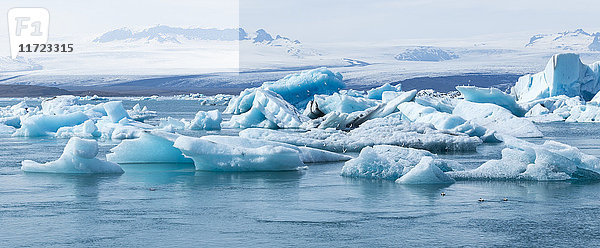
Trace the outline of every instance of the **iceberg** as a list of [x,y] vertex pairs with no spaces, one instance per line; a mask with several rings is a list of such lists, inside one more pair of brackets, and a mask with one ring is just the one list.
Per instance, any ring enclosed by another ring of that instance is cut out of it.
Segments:
[[4,124],[0,124],[0,135],[13,134],[16,129],[14,127],[5,125]]
[[483,141],[490,142],[496,142],[500,141],[494,136],[494,131],[490,131],[483,127],[471,121],[468,121],[459,116],[447,113],[437,111],[435,108],[423,106],[414,102],[407,102],[400,104],[398,108],[402,114],[412,122],[425,123],[432,124],[437,130],[445,130],[453,132],[462,133],[472,136],[480,137]]
[[190,159],[185,157],[181,151],[173,146],[175,141],[179,136],[179,135],[153,131],[152,133],[146,132],[142,133],[139,138],[127,140],[123,140],[120,144],[112,148],[106,156],[108,161],[120,164],[190,164],[194,162]]
[[126,110],[124,109],[121,101],[112,101],[103,104],[105,110],[107,114],[107,115],[113,123],[117,123],[122,119],[126,118],[130,118]]
[[33,137],[48,136],[55,132],[61,127],[71,126],[75,126],[81,124],[85,121],[88,120],[88,116],[81,112],[74,112],[69,114],[57,115],[34,115],[29,117],[25,117],[21,122],[21,127],[12,135],[14,136]]
[[457,86],[456,89],[461,93],[465,100],[472,102],[479,103],[491,103],[505,108],[511,111],[512,114],[519,117],[523,117],[526,112],[520,105],[518,105],[514,96],[505,93],[496,88],[480,88],[472,86]]
[[301,114],[294,106],[287,102],[278,95],[268,90],[256,89],[252,104],[252,106],[249,111],[239,115],[234,115],[229,122],[224,125],[234,128],[248,128],[252,127],[271,128],[299,128],[304,121],[308,121],[308,117]]
[[96,157],[98,153],[98,143],[94,140],[89,140],[73,137],[67,143],[62,154],[58,160],[42,164],[29,160],[22,161],[21,171],[30,172],[63,173],[81,174],[102,173],[123,173],[123,171],[119,165],[114,163],[101,160]]
[[424,150],[386,145],[378,145],[371,147],[366,147],[361,150],[359,156],[346,162],[343,167],[341,172],[341,176],[377,179],[395,180],[403,177],[421,163],[423,158],[431,158],[428,164],[436,167],[443,174],[442,170],[447,171],[452,170],[452,166],[459,164],[453,161],[439,159],[436,155]]
[[384,92],[389,92],[389,91],[393,92],[397,92],[401,91],[401,85],[399,84],[395,86],[393,86],[388,83],[385,84],[381,86],[367,91],[367,98],[369,99],[382,100],[382,96]]
[[187,123],[186,128],[192,130],[221,130],[221,124],[222,120],[221,113],[217,110],[212,110],[210,111],[200,111],[196,114],[194,119],[189,123]]
[[131,110],[127,110],[127,113],[130,118],[136,121],[144,122],[146,120],[151,119],[157,117],[157,115],[156,111],[152,111],[148,110],[146,106],[142,108],[139,104],[134,105],[134,106]]
[[86,138],[90,139],[102,136],[95,124],[92,120],[86,120],[85,122],[79,125],[70,127],[60,127],[57,131],[55,135],[58,138],[68,138],[75,137]]
[[467,101],[460,101],[454,109],[453,114],[474,122],[482,126],[502,134],[505,134],[516,137],[542,137],[543,135],[535,125],[531,121],[524,118],[519,118],[515,116],[508,110],[495,104],[487,103],[475,103]]
[[168,132],[173,132],[176,130],[181,130],[185,129],[186,125],[186,123],[184,119],[179,120],[171,117],[170,116],[166,118],[161,118],[159,121],[159,129]]
[[477,137],[470,137],[463,134],[439,131],[429,124],[413,123],[407,120],[403,120],[401,113],[396,113],[384,118],[378,118],[366,121],[357,128],[348,132],[332,129],[315,129],[305,132],[287,132],[274,130],[256,129],[255,128],[243,130],[239,133],[240,137],[256,139],[261,139],[274,141],[291,144],[298,146],[305,146],[337,152],[359,152],[363,147],[378,145],[395,145],[432,151],[475,151],[476,147],[483,142]]
[[250,110],[253,105],[255,95],[258,89],[274,92],[284,100],[298,108],[304,109],[307,103],[316,95],[320,94],[325,95],[330,95],[346,87],[342,80],[342,75],[338,73],[334,73],[325,68],[319,68],[294,74],[291,74],[277,81],[271,82],[265,82],[261,87],[257,88],[246,89],[240,93],[240,95],[231,99],[224,113],[233,114],[241,114]]
[[506,147],[502,151],[502,158],[499,160],[491,160],[486,162],[474,170],[449,172],[449,175],[456,179],[501,179],[549,181],[554,180],[587,179],[600,179],[600,159],[582,152],[578,149],[574,147],[554,141],[545,141],[543,145],[538,145],[511,137],[503,137]]
[[307,107],[310,105],[314,106],[315,103],[317,107],[318,105],[318,110],[325,114],[333,112],[344,113],[350,113],[359,111],[363,111],[367,109],[377,105],[377,101],[363,98],[350,96],[337,93],[332,94],[334,95],[315,95],[314,100],[312,104],[308,104]]
[[404,175],[396,180],[396,183],[405,184],[409,184],[413,185],[418,184],[451,184],[456,181],[450,177],[442,171],[439,167],[435,165],[434,159],[430,157],[423,157],[420,162]]
[[376,110],[374,112],[370,117],[370,119],[376,118],[380,118],[385,117],[393,113],[398,111],[398,106],[403,103],[406,102],[412,101],[415,97],[417,92],[416,90],[410,90],[412,91],[404,92],[395,98],[387,102],[382,106]]
[[151,130],[157,128],[151,125],[131,120],[127,118],[122,119],[116,123],[113,123],[112,119],[108,116],[104,116],[95,123],[101,133],[103,138],[115,140],[130,139],[136,138],[140,137],[142,133],[146,130]]
[[533,75],[529,74],[520,77],[515,85],[511,89],[511,94],[516,96],[517,100],[521,102],[531,101],[560,95],[564,95],[570,97],[580,96],[585,100],[590,100],[600,89],[600,83],[598,79],[599,76],[596,63],[594,69],[587,65],[583,64],[577,54],[568,53],[566,54],[557,54],[552,57],[543,71]]
[[247,148],[218,143],[199,138],[181,136],[174,141],[174,146],[183,152],[184,156],[191,157],[197,170],[212,171],[282,171],[297,170],[305,165],[301,161],[299,151],[281,146],[276,146],[266,145],[255,148]]

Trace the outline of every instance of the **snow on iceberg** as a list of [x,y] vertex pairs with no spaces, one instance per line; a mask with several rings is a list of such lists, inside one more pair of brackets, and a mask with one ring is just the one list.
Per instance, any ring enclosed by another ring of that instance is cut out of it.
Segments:
[[389,91],[393,92],[397,92],[401,91],[401,85],[399,84],[395,86],[393,86],[388,83],[385,84],[379,87],[371,89],[367,91],[367,98],[369,99],[382,100],[382,94],[385,92],[389,92]]
[[404,175],[395,181],[397,182],[395,183],[406,184],[451,184],[456,181],[450,177],[442,171],[439,167],[435,165],[434,159],[430,157],[423,157],[420,162]]
[[35,115],[28,117],[24,118],[21,122],[21,126],[12,136],[33,137],[48,136],[57,131],[61,127],[71,126],[75,126],[81,124],[85,121],[88,120],[88,116],[81,112],[75,112],[61,115]]
[[318,94],[329,95],[339,91],[340,89],[345,88],[345,84],[343,83],[341,74],[332,72],[325,68],[320,68],[293,74],[291,74],[277,81],[271,82],[265,82],[261,87],[257,88],[246,89],[240,93],[240,95],[231,99],[224,113],[233,114],[241,114],[250,110],[253,105],[255,95],[258,89],[268,90],[280,95],[282,99],[300,109],[304,109],[308,101],[312,100],[313,96]]
[[185,156],[193,159],[196,170],[213,171],[282,171],[297,170],[305,165],[300,158],[299,151],[281,146],[275,146],[267,145],[255,148],[247,148],[212,142],[204,139],[184,136],[181,136],[174,141],[174,146],[182,151]]
[[511,111],[514,116],[523,117],[526,112],[521,106],[517,104],[515,97],[512,95],[507,94],[496,88],[480,88],[472,86],[457,86],[456,89],[461,93],[465,100],[472,102],[479,103],[491,103],[505,108]]
[[552,57],[543,71],[532,75],[528,74],[519,78],[515,86],[511,88],[511,94],[516,96],[517,100],[521,102],[525,102],[561,95],[565,95],[571,97],[580,96],[585,100],[590,100],[600,90],[599,73],[596,66],[595,70],[589,66],[582,63],[578,54],[566,53],[568,54],[557,54]]
[[471,121],[468,121],[459,116],[447,113],[437,111],[435,108],[423,106],[414,102],[406,102],[399,105],[398,108],[403,115],[413,122],[426,123],[432,124],[437,130],[445,130],[453,132],[462,133],[472,136],[480,137],[483,141],[490,142],[498,142],[498,140],[495,136],[493,131],[488,130],[484,127],[477,124]]
[[174,147],[174,141],[180,136],[175,134],[170,134],[162,132],[144,132],[137,139],[124,140],[118,145],[110,150],[110,152],[106,156],[107,160],[119,164],[177,164],[194,163],[191,159],[185,157],[180,150]]
[[268,90],[256,89],[250,109],[246,112],[241,114],[232,116],[231,120],[224,125],[234,128],[247,128],[251,127],[272,128],[299,128],[304,121],[308,121],[308,117],[303,115],[292,105],[275,93]]
[[401,178],[412,170],[421,162],[423,158],[431,158],[428,164],[437,167],[440,172],[452,170],[452,166],[459,164],[453,161],[440,159],[435,155],[427,151],[417,149],[386,145],[377,145],[372,147],[366,147],[362,149],[358,157],[348,161],[344,165],[341,172],[341,176],[377,179],[395,180]]
[[239,137],[269,140],[291,144],[299,146],[305,146],[337,152],[358,152],[364,147],[376,145],[395,145],[432,151],[474,151],[477,145],[481,144],[481,139],[457,133],[443,132],[436,130],[433,126],[420,123],[416,124],[404,119],[403,121],[401,112],[382,118],[378,118],[367,121],[357,128],[347,132],[331,129],[315,129],[305,132],[289,132],[273,130],[257,129],[249,129],[243,130],[239,133]]
[[510,135],[516,137],[542,137],[543,135],[531,121],[524,118],[519,118],[515,116],[508,110],[495,104],[487,103],[475,103],[467,101],[460,101],[454,109],[453,114],[474,122],[489,129],[493,130],[499,133]]
[[119,165],[114,163],[101,160],[96,157],[98,153],[98,143],[94,140],[89,140],[73,137],[68,142],[64,149],[63,153],[58,160],[42,164],[30,160],[26,160],[22,162],[21,170],[28,172],[64,173],[80,174],[101,173],[123,173],[123,171]]
[[221,130],[221,124],[222,120],[221,113],[217,110],[212,110],[210,111],[200,111],[196,113],[195,118],[191,122],[187,123],[186,128],[192,130]]
[[574,147],[554,141],[545,141],[543,145],[538,145],[511,137],[503,137],[506,147],[502,152],[502,158],[499,160],[490,160],[474,170],[450,172],[450,176],[456,179],[499,179],[536,180],[540,181],[578,179],[600,179],[600,159],[582,152],[578,149]]

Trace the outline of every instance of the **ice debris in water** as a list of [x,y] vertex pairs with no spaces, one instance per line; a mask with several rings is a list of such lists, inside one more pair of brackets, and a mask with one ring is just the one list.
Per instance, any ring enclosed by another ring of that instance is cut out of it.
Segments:
[[123,171],[119,165],[114,163],[101,160],[96,157],[98,153],[98,145],[97,141],[93,140],[82,139],[77,137],[73,137],[67,143],[62,154],[58,160],[42,164],[29,160],[22,161],[22,170],[28,172],[64,173],[82,174],[99,173],[123,173]]
[[297,150],[281,146],[266,145],[258,147],[252,147],[248,148],[215,142],[200,138],[181,136],[174,141],[174,146],[182,151],[185,156],[193,159],[196,170],[213,171],[282,171],[297,170],[304,165]]
[[451,172],[451,176],[456,179],[500,179],[537,180],[541,181],[554,180],[583,179],[600,179],[600,161],[597,157],[585,154],[576,148],[565,144],[554,141],[545,141],[543,145],[538,145],[511,137],[503,137],[506,147],[502,151],[502,158],[499,160],[491,160],[472,170]]
[[494,104],[488,103],[477,103],[466,101],[460,101],[454,109],[453,114],[474,122],[489,129],[493,130],[499,133],[517,137],[542,137],[543,135],[535,125],[531,121],[524,118],[515,117],[509,110]]
[[532,75],[528,74],[519,78],[515,86],[511,88],[511,94],[516,96],[517,100],[523,102],[531,101],[560,95],[564,95],[569,97],[580,96],[585,100],[590,100],[600,89],[600,83],[599,81],[600,73],[599,69],[600,63],[597,62],[589,66],[582,63],[578,54],[566,53],[568,54],[556,54],[550,60],[543,71]]
[[[459,165],[458,163],[450,160],[439,159],[436,155],[424,150],[386,145],[378,145],[371,147],[366,147],[362,149],[358,157],[346,162],[342,169],[341,175],[348,177],[355,177],[392,180],[400,179],[399,183],[416,184],[428,184],[451,183],[455,181],[444,174],[444,171],[451,171],[453,166]],[[418,171],[410,173],[414,170]]]
[[138,102],[131,110],[127,110],[127,114],[129,115],[131,119],[142,122],[149,119],[155,118],[157,115],[156,111],[152,111],[147,108],[146,106],[142,107],[141,107]]
[[491,103],[505,108],[509,110],[514,115],[519,117],[523,117],[526,112],[520,105],[518,105],[514,96],[505,93],[496,88],[480,88],[472,86],[457,86],[456,89],[461,93],[465,100],[472,102],[481,103]]
[[397,92],[401,91],[401,85],[399,84],[395,86],[393,86],[388,83],[385,84],[381,86],[367,91],[367,98],[369,99],[382,100],[382,96],[384,92],[389,92],[389,91],[393,92]]
[[481,139],[458,133],[446,132],[442,132],[435,129],[432,125],[420,123],[413,123],[407,120],[402,120],[402,113],[396,113],[384,118],[378,118],[367,121],[357,128],[347,132],[331,129],[315,129],[305,132],[289,132],[273,130],[257,129],[247,129],[240,132],[240,137],[262,139],[292,144],[299,146],[306,146],[338,152],[359,152],[363,147],[383,144],[392,145],[422,149],[433,151],[474,151],[477,145],[481,144]]

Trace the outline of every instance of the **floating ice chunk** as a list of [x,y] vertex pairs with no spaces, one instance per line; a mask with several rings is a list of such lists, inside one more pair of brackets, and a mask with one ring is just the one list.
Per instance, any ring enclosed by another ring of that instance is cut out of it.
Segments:
[[80,124],[89,119],[83,112],[75,112],[71,113],[62,115],[36,115],[28,117],[21,121],[21,127],[12,136],[34,137],[45,136],[51,135],[52,132],[56,132],[60,127],[75,126]]
[[182,151],[185,156],[193,159],[195,166],[197,170],[214,171],[277,171],[296,170],[304,165],[300,158],[300,153],[296,150],[281,146],[275,146],[267,145],[256,148],[247,148],[218,143],[199,138],[181,136],[175,140],[174,146]]
[[10,134],[14,133],[16,129],[14,127],[5,125],[4,124],[0,124],[0,135],[3,135]]
[[453,161],[438,159],[437,156],[427,151],[423,150],[386,145],[379,145],[371,147],[366,147],[361,150],[359,156],[346,162],[342,169],[341,175],[348,177],[355,177],[379,179],[396,180],[408,172],[424,158],[427,157],[435,159],[429,163],[435,166],[443,168],[443,170],[448,171],[452,170],[452,166],[459,164]]
[[86,138],[90,138],[100,137],[101,135],[95,123],[91,120],[86,120],[85,122],[79,125],[70,127],[62,127],[57,130],[55,136],[59,138],[68,138],[75,137]]
[[417,91],[415,90],[410,90],[412,91],[405,92],[401,94],[395,98],[387,102],[380,108],[375,111],[370,117],[371,119],[376,118],[381,118],[389,115],[393,113],[398,111],[398,106],[402,103],[412,101],[416,95]]
[[421,105],[435,108],[438,111],[448,113],[452,113],[453,110],[457,102],[458,101],[454,98],[444,97],[438,97],[426,95],[419,95],[421,96],[416,96],[414,100],[415,102]]
[[314,95],[314,102],[317,104],[318,108],[322,113],[327,114],[332,112],[345,113],[349,113],[366,110],[367,109],[377,105],[377,101],[358,97],[356,97],[335,93],[332,95]]
[[504,108],[494,104],[486,103],[475,103],[467,101],[462,101],[457,104],[453,111],[453,114],[474,122],[489,129],[496,131],[499,133],[506,134],[517,137],[542,137],[543,135],[531,121],[523,118],[519,118],[513,115],[511,112]]
[[118,123],[113,123],[109,116],[104,116],[97,121],[96,125],[101,133],[103,138],[116,140],[127,139],[139,138],[143,131],[155,129],[156,127],[151,125],[135,121],[125,118],[121,119]]
[[104,103],[104,108],[108,116],[112,122],[116,123],[120,121],[121,119],[125,118],[129,118],[129,115],[128,115],[126,110],[124,109],[121,101],[112,101],[110,102]]
[[507,147],[502,150],[502,158],[499,160],[490,160],[474,170],[451,172],[450,176],[459,179],[507,179],[538,180],[542,181],[553,180],[582,179],[596,179],[600,178],[600,159],[593,156],[582,153],[579,149],[554,141],[546,141],[543,145],[539,145],[509,137],[502,137]]
[[414,102],[407,102],[399,105],[398,108],[410,121],[415,122],[432,124],[437,130],[445,130],[453,132],[462,133],[472,136],[480,137],[483,140],[489,142],[498,142],[494,134],[494,131],[490,131],[483,127],[471,121],[467,121],[461,117],[447,113],[439,112],[434,107],[426,107]]
[[568,122],[600,122],[600,106],[593,104],[589,104],[587,105],[582,105],[571,108],[569,117],[564,121]]
[[359,152],[363,147],[377,145],[395,145],[428,150],[433,151],[474,151],[481,142],[479,138],[456,133],[442,132],[434,129],[433,126],[421,123],[417,124],[402,119],[402,115],[393,114],[387,117],[369,120],[359,126],[359,127],[348,132],[330,129],[314,129],[307,132],[287,132],[271,130],[257,129],[248,129],[244,130],[239,133],[240,137],[269,140],[291,144],[299,146],[305,146],[337,152]]
[[161,118],[159,121],[159,129],[168,132],[173,132],[176,130],[181,130],[185,129],[186,125],[186,123],[184,119],[179,120],[171,117],[166,117],[168,118]]
[[127,113],[130,118],[136,121],[138,121],[142,122],[149,119],[157,117],[157,115],[156,111],[149,111],[145,105],[142,109],[138,102],[131,110],[127,110]]
[[[46,100],[42,101],[41,104],[43,114],[48,115],[61,115],[71,113],[70,107],[77,105],[78,101],[78,97],[70,95],[65,95],[63,96],[57,96],[53,98]],[[80,108],[78,111],[82,111]]]
[[200,111],[196,114],[194,119],[189,123],[187,124],[186,128],[193,130],[221,130],[221,124],[222,120],[221,113],[217,110],[212,110],[210,111]]
[[419,163],[413,168],[404,175],[395,181],[398,183],[405,184],[451,184],[456,181],[450,177],[443,172],[439,167],[434,164],[434,159],[431,157],[423,157]]
[[525,115],[526,118],[534,122],[543,123],[552,122],[565,121],[564,117],[560,114],[556,113],[550,113],[550,110],[543,106],[542,104],[538,103],[528,111]]
[[20,128],[21,126],[21,117],[19,116],[12,116],[10,117],[1,117],[0,120],[0,124],[6,125],[9,126],[16,128]]
[[503,92],[496,88],[480,88],[472,86],[457,86],[456,89],[463,95],[464,99],[471,102],[480,103],[491,103],[505,108],[511,111],[512,114],[519,117],[523,117],[526,112],[523,108],[516,103],[516,99],[513,95],[509,95]]
[[184,157],[181,151],[173,146],[174,144],[174,140],[179,137],[179,135],[156,132],[151,133],[145,132],[135,139],[124,140],[118,145],[110,150],[112,152],[106,155],[107,160],[113,162],[121,164],[172,164],[194,163],[191,159]]
[[549,114],[550,112],[547,108],[542,105],[538,103],[525,114],[525,116],[529,117],[534,116],[539,116]]
[[273,92],[267,90],[257,89],[254,96],[251,109],[243,114],[232,116],[231,121],[225,125],[230,127],[245,128],[253,127],[274,128],[299,128],[303,121],[308,121],[308,117],[303,115],[292,105]]
[[529,74],[521,77],[511,90],[511,94],[516,96],[518,101],[525,102],[560,95],[565,95],[570,97],[579,96],[586,100],[590,100],[600,89],[600,85],[598,81],[598,71],[594,70],[580,61],[579,55],[575,54],[557,54],[552,57],[543,71],[533,75]]
[[312,100],[313,96],[319,94],[329,95],[345,87],[341,74],[332,72],[325,68],[317,68],[319,69],[310,70],[299,73],[288,75],[282,79],[272,82],[266,82],[259,88],[247,89],[241,92],[239,96],[233,98],[229,103],[224,113],[235,114],[241,114],[247,112],[252,108],[257,89],[268,90],[280,95],[282,99],[299,108],[304,109],[308,101]]
[[399,84],[395,86],[393,86],[388,83],[385,84],[381,86],[367,91],[367,98],[369,99],[382,100],[382,96],[383,92],[387,92],[391,91],[393,92],[397,92],[401,91],[401,85]]
[[30,160],[26,160],[22,162],[21,170],[28,172],[64,173],[82,174],[97,173],[123,173],[123,171],[119,165],[114,163],[101,160],[96,157],[98,153],[98,143],[94,140],[89,140],[73,137],[68,142],[64,149],[63,153],[58,160],[42,164]]
[[265,140],[253,139],[249,139],[236,136],[230,136],[208,135],[200,138],[213,142],[233,146],[248,148],[259,148],[266,145],[275,146],[280,146],[296,150],[300,153],[302,162],[307,163],[333,162],[340,161],[346,161],[352,158],[349,156],[328,151],[307,147],[300,147],[284,143]]

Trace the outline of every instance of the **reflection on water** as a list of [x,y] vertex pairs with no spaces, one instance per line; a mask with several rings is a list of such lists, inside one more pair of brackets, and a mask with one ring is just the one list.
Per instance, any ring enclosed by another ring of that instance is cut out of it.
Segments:
[[[74,175],[23,173],[19,170],[20,160],[29,159],[44,162],[58,159],[67,140],[45,138],[35,139],[0,137],[0,223],[2,227],[0,243],[3,247],[33,246],[126,247],[228,247],[232,246],[255,247],[308,246],[314,247],[363,246],[480,246],[492,244],[499,246],[597,246],[600,238],[597,233],[600,227],[600,182],[590,182],[461,181],[451,185],[431,186],[400,185],[389,181],[344,178],[339,175],[343,163],[311,164],[307,170],[283,172],[259,172],[247,173],[195,171],[192,164],[141,164],[123,165],[126,174],[119,175]],[[582,131],[571,124],[541,124],[541,129],[547,137],[579,147],[586,152],[598,156],[600,144],[596,135],[600,130],[600,125],[586,125]],[[479,146],[477,153],[441,154],[444,158],[457,160],[471,169],[490,159],[499,159],[502,145]],[[148,102],[148,108],[178,118],[191,118],[200,107],[196,102]],[[117,142],[103,142],[100,147],[101,157]],[[126,106],[133,106],[133,102],[125,102]],[[225,130],[230,135],[237,131]]]

